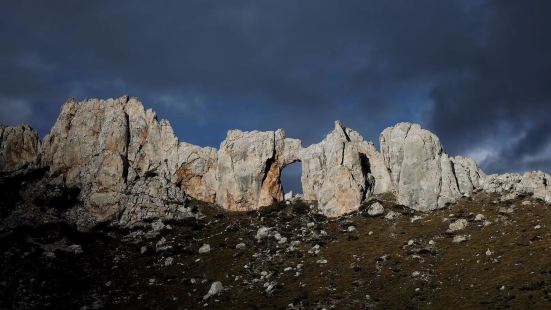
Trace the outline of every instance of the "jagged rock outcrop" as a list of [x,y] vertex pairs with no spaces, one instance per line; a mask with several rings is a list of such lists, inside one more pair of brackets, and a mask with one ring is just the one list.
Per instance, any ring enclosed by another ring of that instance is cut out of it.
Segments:
[[522,174],[514,173],[510,173],[499,175],[496,174],[487,176],[481,186],[484,191],[490,193],[495,193],[503,195],[503,199],[510,199],[515,198],[520,195],[532,195],[536,198],[541,199],[548,203],[551,203],[551,176],[540,171],[535,171]]
[[157,121],[155,113],[150,110],[145,111],[143,105],[135,99],[131,99],[126,106],[129,126],[129,141],[128,158],[130,170],[129,175],[130,180],[152,174],[160,175],[169,182],[177,185],[188,194],[195,198],[209,202],[214,202],[215,179],[216,149],[208,147],[203,148],[184,142],[180,142],[175,135],[169,122],[165,120]]
[[[338,216],[357,209],[364,200],[374,189],[375,180],[372,174],[372,161],[376,166],[375,171],[384,175],[384,171],[380,166],[380,161],[373,146],[363,141],[361,135],[351,129],[345,128],[337,121],[334,129],[322,142],[310,146],[302,151],[301,157],[302,165],[302,186],[305,200],[317,200],[319,209],[328,216]],[[385,186],[382,180],[380,188]],[[369,156],[373,159],[371,162]]]
[[40,142],[36,131],[31,128],[27,125],[21,125],[12,127],[0,125],[0,172],[9,172],[17,170],[30,165],[36,164],[39,157]]
[[[193,189],[202,193],[201,197],[207,201],[210,188],[209,175],[214,173],[212,163],[215,159],[213,152],[208,149],[204,150],[178,141],[168,121],[157,121],[155,113],[150,110],[146,111],[137,99],[124,96],[117,99],[102,100],[68,101],[63,107],[56,123],[49,134],[44,139],[42,165],[49,167],[50,176],[62,175],[67,187],[77,187],[81,189],[81,199],[84,203],[82,210],[77,210],[79,225],[90,226],[97,222],[118,221],[124,226],[154,217],[176,218],[188,215],[184,206],[185,194],[181,187],[193,184]],[[199,179],[193,174],[200,174]]]
[[460,174],[458,180],[454,167],[454,161],[445,153],[439,140],[434,134],[421,128],[418,124],[401,123],[384,130],[380,137],[381,149],[387,169],[390,171],[391,179],[395,187],[398,202],[417,210],[431,210],[444,207],[446,204],[454,202],[463,195],[470,195],[475,187],[475,183],[479,182],[480,169],[473,162],[460,158],[455,159]]
[[238,130],[229,131],[226,138],[222,143],[218,154],[217,175],[218,188],[216,192],[216,202],[230,210],[250,210],[269,205],[276,201],[283,201],[283,193],[280,178],[283,167],[297,160],[302,145],[299,140],[285,138],[285,132],[281,129],[276,131],[258,132],[260,131],[245,132]]
[[358,135],[358,137],[356,145],[359,152],[367,157],[369,164],[370,175],[373,177],[373,183],[370,191],[374,194],[393,193],[395,192],[395,187],[392,181],[388,170],[385,164],[382,153],[378,152],[371,141],[363,141],[362,137],[354,131],[350,130],[349,136]]
[[158,121],[153,110],[146,110],[137,99],[124,96],[117,99],[100,100],[94,99],[78,102],[71,100],[64,104],[57,120],[50,133],[40,142],[36,132],[26,125],[14,127],[0,126],[0,171],[6,175],[34,169],[47,172],[40,184],[41,194],[54,187],[58,193],[68,189],[72,197],[78,192],[78,202],[63,215],[84,230],[104,221],[125,226],[156,218],[179,218],[193,216],[186,206],[187,197],[218,204],[229,210],[251,210],[284,200],[281,178],[282,169],[293,162],[302,161],[303,198],[317,202],[320,210],[327,216],[338,216],[357,209],[372,194],[394,193],[399,203],[423,211],[441,208],[479,190],[501,194],[505,199],[527,193],[551,203],[551,176],[540,172],[486,176],[473,159],[458,156],[449,158],[435,135],[416,124],[402,123],[384,130],[380,137],[381,152],[377,151],[372,143],[364,140],[360,134],[336,122],[334,129],[319,143],[303,148],[300,140],[286,138],[283,130],[259,132],[229,131],[219,150],[209,147],[201,147],[178,141],[169,122],[165,120]]
[[456,180],[460,192],[465,196],[471,196],[473,192],[477,189],[479,189],[483,182],[486,177],[485,173],[481,170],[473,159],[459,156],[454,157],[450,158],[452,162]]

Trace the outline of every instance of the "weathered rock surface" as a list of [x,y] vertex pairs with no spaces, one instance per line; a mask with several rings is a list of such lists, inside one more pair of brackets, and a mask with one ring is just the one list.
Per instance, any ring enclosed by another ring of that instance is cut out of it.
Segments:
[[[387,169],[390,171],[391,178],[396,190],[398,202],[417,210],[431,210],[444,207],[447,203],[453,203],[463,195],[470,195],[477,183],[479,183],[481,172],[474,162],[459,157],[452,159],[445,153],[439,140],[435,135],[416,124],[401,123],[384,130],[380,137],[381,149]],[[459,179],[454,169],[454,162],[460,170]]]
[[245,132],[238,130],[232,130],[227,133],[227,138],[222,143],[218,155],[218,161],[216,174],[218,185],[216,196],[217,203],[231,210],[248,210],[269,205],[276,201],[282,201],[284,198],[280,178],[282,168],[289,164],[298,160],[301,144],[299,140],[285,138],[285,132],[282,130],[262,132],[257,131]]
[[37,133],[27,125],[21,125],[12,127],[0,125],[0,172],[7,172],[14,171],[33,164],[36,164],[39,155],[40,143]]
[[389,184],[384,184],[384,170],[380,165],[378,154],[370,144],[364,141],[360,134],[350,129],[345,128],[337,121],[334,129],[322,142],[310,146],[302,151],[301,157],[302,165],[302,184],[305,200],[316,200],[320,209],[326,216],[338,216],[357,209],[364,200],[373,192],[375,180],[372,174],[370,156],[376,166],[376,171],[382,174],[380,190]]
[[459,190],[463,195],[467,196],[471,196],[474,190],[480,188],[483,181],[486,176],[484,172],[481,170],[473,159],[459,156],[454,157],[450,158],[452,162]]
[[373,216],[378,216],[384,214],[384,208],[380,202],[374,202],[368,209],[368,215]]
[[[209,170],[212,166],[214,152],[179,142],[175,136],[168,121],[157,121],[155,113],[150,110],[146,111],[137,99],[124,96],[118,99],[100,100],[93,99],[81,102],[70,100],[63,106],[59,117],[50,134],[44,138],[43,147],[42,165],[49,167],[50,176],[62,175],[66,186],[80,188],[83,206],[74,216],[79,225],[90,226],[98,222],[108,222],[117,221],[126,226],[150,218],[177,218],[189,215],[184,206],[185,196],[182,187],[192,184],[195,191],[202,191],[200,198],[208,200],[209,186]],[[200,174],[200,180],[194,177],[193,173]]]
[[536,198],[541,199],[550,204],[551,200],[551,176],[540,171],[535,171],[522,174],[514,173],[509,173],[501,175],[494,174],[486,177],[481,185],[482,188],[485,192],[502,194],[505,199],[512,199],[522,195],[532,195]]
[[[380,137],[381,152],[377,151],[372,143],[364,140],[360,134],[336,122],[334,129],[319,143],[303,148],[300,140],[286,138],[284,130],[243,132],[239,130],[229,131],[219,150],[209,147],[201,147],[178,141],[169,122],[165,120],[158,121],[153,110],[146,110],[137,99],[124,96],[117,99],[100,100],[94,99],[78,102],[71,100],[64,104],[57,120],[50,133],[40,142],[36,132],[26,125],[14,127],[0,126],[0,172],[9,175],[25,168],[38,168],[48,172],[40,184],[42,194],[49,188],[78,189],[78,204],[66,211],[64,216],[84,230],[104,221],[126,226],[157,218],[166,219],[194,216],[185,205],[188,197],[220,205],[229,210],[251,210],[284,200],[281,178],[282,169],[293,162],[302,161],[302,174],[303,200],[317,201],[319,209],[327,216],[338,216],[355,210],[373,194],[393,193],[398,203],[423,211],[441,208],[478,190],[502,194],[505,199],[528,194],[551,203],[550,175],[540,172],[486,176],[472,159],[458,156],[449,158],[435,135],[416,124],[402,123],[384,130]],[[30,193],[24,193],[29,197],[36,197]]]

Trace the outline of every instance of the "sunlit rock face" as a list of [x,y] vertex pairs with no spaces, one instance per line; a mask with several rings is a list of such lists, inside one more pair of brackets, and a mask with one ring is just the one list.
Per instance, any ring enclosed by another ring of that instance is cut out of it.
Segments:
[[83,210],[79,210],[79,216],[83,221],[82,225],[92,225],[97,222],[119,221],[125,225],[141,221],[148,218],[163,217],[169,218],[187,216],[187,210],[183,209],[185,196],[184,187],[191,185],[193,194],[199,192],[198,197],[207,200],[213,200],[211,180],[214,176],[214,165],[216,154],[213,149],[203,149],[178,141],[168,121],[158,121],[153,111],[144,109],[142,104],[136,99],[125,96],[117,99],[101,100],[94,99],[78,102],[72,100],[63,105],[60,115],[50,133],[44,138],[43,147],[42,165],[48,167],[51,176],[62,175],[67,187],[77,187],[81,189],[81,199],[84,203]]
[[476,189],[479,189],[483,182],[486,177],[486,175],[480,168],[473,159],[459,156],[455,156],[450,158],[452,162],[459,190],[464,196],[470,197]]
[[421,128],[418,124],[401,123],[384,130],[380,136],[381,152],[395,188],[398,202],[414,209],[423,211],[441,208],[465,195],[470,195],[476,186],[480,186],[480,178],[484,175],[473,161],[459,157],[452,159],[445,153],[439,139],[432,133]]
[[541,199],[548,203],[551,203],[551,176],[540,171],[535,171],[522,174],[514,173],[508,173],[500,175],[496,174],[487,176],[481,186],[485,192],[501,194],[503,199],[512,199],[517,197],[520,195],[532,195],[536,198]]
[[245,132],[238,130],[230,130],[221,145],[218,155],[217,175],[218,187],[216,194],[216,202],[229,210],[249,210],[268,205],[283,200],[283,194],[280,177],[283,167],[297,160],[301,149],[301,144],[299,140],[286,138],[283,130],[260,132],[259,131]]
[[302,151],[301,157],[302,165],[302,186],[305,200],[316,200],[320,209],[325,214],[329,216],[338,216],[357,209],[361,204],[374,190],[376,182],[373,171],[377,171],[377,176],[380,177],[380,189],[388,185],[383,183],[389,180],[386,176],[379,157],[372,145],[365,142],[359,134],[351,129],[345,128],[337,121],[334,129],[322,142],[310,146]]
[[416,124],[401,123],[384,130],[380,136],[380,152],[358,133],[337,121],[333,130],[320,142],[304,148],[300,140],[287,138],[283,129],[269,132],[230,130],[218,149],[198,146],[179,141],[168,121],[158,120],[154,111],[145,109],[137,99],[124,96],[119,98],[104,100],[92,99],[79,102],[71,99],[63,105],[59,116],[50,133],[41,142],[36,132],[26,125],[12,127],[0,126],[0,174],[8,175],[37,168],[47,172],[43,183],[78,189],[78,205],[68,210],[64,216],[83,230],[103,222],[127,226],[157,218],[167,219],[193,216],[186,206],[188,197],[219,205],[233,211],[253,210],[284,200],[281,182],[281,173],[285,166],[297,161],[302,161],[303,200],[316,201],[322,213],[333,218],[355,210],[373,194],[394,193],[398,203],[417,210],[427,211],[443,207],[477,191],[502,194],[503,199],[529,194],[551,203],[551,177],[543,172],[530,172],[522,174],[485,175],[473,159],[458,156],[450,157],[444,151],[441,143],[435,135]]
[[9,126],[0,125],[0,172],[7,172],[14,171],[32,165],[36,164],[39,157],[40,142],[36,131],[31,128],[27,125]]

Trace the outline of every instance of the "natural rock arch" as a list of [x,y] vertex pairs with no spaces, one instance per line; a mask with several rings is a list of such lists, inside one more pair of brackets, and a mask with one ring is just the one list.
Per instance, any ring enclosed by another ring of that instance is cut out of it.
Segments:
[[[286,195],[290,190],[295,194],[303,194],[301,177],[302,177],[302,160],[295,160],[282,168],[280,177],[283,191]],[[300,189],[297,190],[294,186],[296,181],[298,181],[298,185]],[[298,171],[298,175],[295,175],[296,171]]]
[[80,102],[69,100],[63,106],[60,114],[50,133],[41,141],[30,127],[23,125],[12,127],[0,126],[0,173],[10,173],[25,169],[41,168],[48,171],[46,178],[69,188],[76,187],[80,188],[79,207],[69,210],[66,216],[80,226],[89,227],[100,222],[115,222],[126,226],[151,218],[176,218],[191,215],[186,208],[186,196],[217,204],[229,210],[252,210],[284,199],[280,175],[285,166],[300,160],[302,167],[301,181],[304,199],[317,201],[321,211],[328,216],[338,216],[357,209],[362,202],[374,194],[395,193],[398,203],[423,211],[440,208],[478,190],[511,195],[526,194],[551,202],[551,176],[540,172],[486,176],[472,159],[448,156],[435,135],[415,124],[401,123],[384,130],[380,137],[381,152],[377,151],[372,143],[364,140],[360,134],[336,121],[334,130],[319,143],[303,148],[300,140],[287,138],[283,129],[269,132],[230,130],[219,149],[195,146],[178,140],[169,122],[164,120],[158,121],[153,110],[146,110],[137,99],[124,96],[117,99],[100,100],[91,99]]
[[231,210],[248,210],[269,205],[276,201],[283,201],[283,195],[281,180],[281,170],[287,165],[300,159],[299,155],[302,148],[300,140],[285,138],[285,130],[261,132],[257,131],[245,132],[238,130],[231,130],[221,145],[218,155],[217,177],[218,187],[216,198],[217,203]]

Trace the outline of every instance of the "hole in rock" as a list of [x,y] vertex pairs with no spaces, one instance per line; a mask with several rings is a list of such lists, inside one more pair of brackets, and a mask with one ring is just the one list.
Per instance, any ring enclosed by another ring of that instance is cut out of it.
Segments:
[[302,169],[302,165],[300,161],[298,161],[284,167],[281,173],[281,180],[282,188],[284,193],[289,193],[287,192],[292,191],[293,195],[300,194],[303,192],[302,188],[301,179]]

